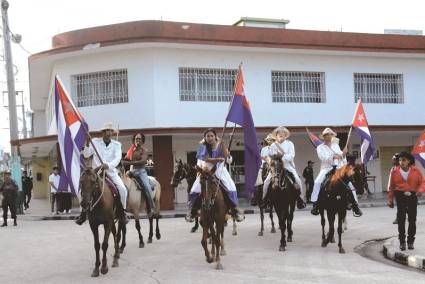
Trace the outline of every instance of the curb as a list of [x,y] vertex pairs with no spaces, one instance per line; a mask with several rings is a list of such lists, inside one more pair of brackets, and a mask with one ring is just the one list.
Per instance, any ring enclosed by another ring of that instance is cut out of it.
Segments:
[[397,239],[398,238],[394,237],[389,239],[384,243],[383,248],[383,253],[385,257],[398,263],[414,268],[422,270],[425,270],[425,258],[424,256],[416,255],[412,253],[401,251],[399,250],[397,246],[394,245],[394,242],[397,242]]

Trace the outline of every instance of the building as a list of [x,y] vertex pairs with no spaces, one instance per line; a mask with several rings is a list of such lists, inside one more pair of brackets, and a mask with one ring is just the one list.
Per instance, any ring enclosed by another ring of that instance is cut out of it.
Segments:
[[[379,158],[369,163],[371,187],[379,191],[385,190],[391,157],[395,151],[409,150],[424,127],[425,83],[425,40],[424,36],[368,34],[199,24],[158,21],[141,21],[70,31],[53,37],[51,49],[29,57],[31,107],[34,112],[34,138],[16,141],[24,158],[31,159],[35,178],[35,196],[40,197],[47,196],[47,175],[56,158],[53,106],[52,101],[54,76],[58,75],[93,131],[107,121],[113,121],[121,129],[119,138],[125,150],[130,144],[131,136],[139,128],[148,136],[147,144],[153,155],[157,174],[164,187],[163,208],[173,208],[174,194],[168,184],[172,173],[175,159],[190,160],[194,158],[194,152],[205,128],[210,127],[222,128],[232,94],[237,66],[243,61],[246,94],[250,102],[259,140],[278,125],[286,125],[292,132],[291,138],[296,148],[296,163],[300,173],[308,160],[318,160],[305,132],[305,126],[317,133],[329,125],[336,130],[344,143],[351,123],[357,98],[362,98],[370,127],[379,150]],[[243,147],[241,132],[237,131],[233,148],[236,164],[233,171],[237,182],[243,182],[243,170],[240,166]],[[351,152],[359,152],[360,142],[354,134],[349,144]],[[319,166],[316,162],[316,174]]]

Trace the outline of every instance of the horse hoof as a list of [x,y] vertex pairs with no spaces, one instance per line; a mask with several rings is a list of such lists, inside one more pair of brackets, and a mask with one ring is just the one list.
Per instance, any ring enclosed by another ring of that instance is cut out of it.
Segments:
[[221,263],[217,263],[216,268],[216,270],[223,270],[223,267]]
[[273,227],[270,232],[272,233],[276,233],[276,229]]
[[91,277],[98,277],[99,275],[99,270],[98,269],[94,269],[91,275]]
[[206,258],[207,263],[212,263],[213,262],[213,258],[212,257],[210,258]]
[[156,239],[159,240],[161,239],[161,234],[157,233],[159,234],[156,234]]
[[222,256],[225,256],[226,255],[226,251],[222,249],[220,252],[221,257]]
[[231,235],[236,236],[237,234],[237,232],[235,231],[231,233],[233,234]]
[[342,247],[339,248],[339,253],[341,254],[345,254],[345,249]]
[[103,274],[107,274],[108,272],[108,267],[106,266],[101,268],[101,273]]
[[148,243],[152,243],[152,238],[149,238],[147,242]]
[[292,242],[292,237],[287,236],[289,237],[287,237],[287,242]]
[[121,254],[124,252],[124,248],[120,248],[119,251],[120,255]]
[[333,237],[330,241],[330,243],[335,243],[335,238]]
[[196,227],[191,228],[191,231],[189,232],[194,233],[196,232],[198,228]]
[[322,247],[326,247],[328,243],[327,244],[326,240],[323,240],[321,245]]
[[118,260],[114,260],[112,266],[113,267],[119,267]]
[[279,249],[279,251],[285,251],[285,249],[286,251],[285,246],[280,246]]
[[144,248],[145,246],[145,244],[143,243],[139,243],[139,248]]
[[260,231],[258,234],[258,236],[263,236],[263,231]]

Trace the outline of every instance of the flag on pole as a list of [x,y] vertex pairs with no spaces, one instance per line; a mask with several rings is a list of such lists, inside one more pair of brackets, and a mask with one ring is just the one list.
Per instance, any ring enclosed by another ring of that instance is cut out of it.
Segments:
[[364,165],[366,165],[368,161],[374,158],[376,147],[368,127],[367,119],[360,99],[359,98],[356,108],[352,124],[352,126],[357,133],[361,139],[361,149],[360,147],[361,155],[361,160]]
[[55,78],[55,108],[57,132],[60,151],[61,171],[59,189],[69,191],[75,196],[79,196],[79,182],[81,165],[80,154],[85,142],[86,137],[87,125],[82,118],[80,114],[73,104],[72,101],[65,90],[57,75]]
[[244,93],[244,82],[242,69],[240,65],[236,80],[235,92],[231,104],[226,120],[226,121],[235,123],[243,127],[244,138],[245,182],[245,190],[247,195],[250,196],[253,191],[261,163],[260,150],[257,141],[257,136],[249,104]]
[[412,155],[416,158],[415,159],[419,161],[424,169],[425,169],[425,130],[424,130],[421,135],[418,139],[412,151]]
[[309,131],[307,127],[306,129],[307,133],[309,137],[310,141],[315,148],[316,148],[324,142],[314,134]]

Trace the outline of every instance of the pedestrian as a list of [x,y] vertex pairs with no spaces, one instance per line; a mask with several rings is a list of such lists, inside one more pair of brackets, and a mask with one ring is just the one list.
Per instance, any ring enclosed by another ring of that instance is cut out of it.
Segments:
[[51,213],[54,213],[55,205],[56,202],[56,214],[59,214],[57,200],[57,196],[60,178],[59,171],[59,169],[56,165],[55,167],[54,165],[52,174],[49,177],[50,193],[51,209]]
[[395,196],[397,207],[397,212],[398,228],[400,247],[402,251],[406,250],[406,234],[405,229],[406,213],[408,217],[407,248],[410,250],[414,250],[414,245],[416,230],[417,204],[418,199],[425,190],[425,182],[421,172],[414,165],[414,158],[409,152],[401,152],[399,155],[399,165],[392,170],[388,195],[388,205],[391,209],[395,206],[393,200]]
[[[399,166],[399,153],[395,153],[392,158],[392,167],[390,171],[389,176],[387,188],[387,192],[391,191],[390,190],[390,186],[391,176],[392,171],[398,166]],[[396,216],[393,222],[393,224],[398,224],[397,214],[396,212]]]
[[303,171],[303,174],[302,174],[305,180],[306,189],[307,199],[307,203],[311,203],[311,196],[313,189],[314,183],[314,179],[313,166],[314,162],[310,160],[309,160],[306,167]]
[[3,196],[2,206],[3,214],[3,223],[1,227],[7,226],[7,222],[8,208],[11,213],[11,218],[14,219],[14,226],[17,226],[16,205],[17,199],[18,187],[15,181],[11,177],[11,171],[7,170],[3,172],[3,181],[0,187],[0,191]]
[[24,208],[26,211],[29,207],[29,204],[31,200],[32,195],[33,183],[32,178],[30,177],[28,177],[28,175],[27,171],[23,171],[22,176],[22,186],[24,194]]

